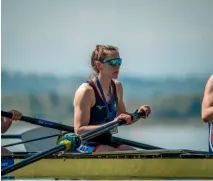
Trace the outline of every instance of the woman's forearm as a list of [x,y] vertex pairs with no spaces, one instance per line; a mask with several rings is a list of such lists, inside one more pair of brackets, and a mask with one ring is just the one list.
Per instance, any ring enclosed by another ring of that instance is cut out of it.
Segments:
[[202,113],[202,119],[206,122],[211,122],[212,121],[213,123],[213,106],[210,107],[206,108],[205,108]]
[[76,134],[81,135],[93,130],[103,126],[111,123],[115,121],[112,121],[110,122],[99,125],[90,125],[82,126],[79,128],[78,129],[76,132]]
[[12,120],[8,118],[2,117],[1,118],[1,132],[4,133],[9,129],[12,123]]

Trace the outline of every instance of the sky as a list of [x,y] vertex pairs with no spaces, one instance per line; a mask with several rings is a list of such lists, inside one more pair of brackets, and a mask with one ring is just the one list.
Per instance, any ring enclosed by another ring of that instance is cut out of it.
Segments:
[[13,71],[20,71],[26,73],[49,73],[57,75],[75,75],[91,73],[90,58],[91,54],[94,49],[96,44],[110,44],[118,47],[123,60],[123,64],[121,68],[121,73],[127,75],[148,76],[184,76],[190,74],[204,74],[213,72],[213,0],[103,0],[2,0],[1,9],[1,41],[1,62],[2,68]]

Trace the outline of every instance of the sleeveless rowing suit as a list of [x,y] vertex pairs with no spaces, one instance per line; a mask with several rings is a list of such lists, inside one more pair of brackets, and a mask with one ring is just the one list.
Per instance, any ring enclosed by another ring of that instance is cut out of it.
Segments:
[[[99,125],[112,121],[116,117],[117,111],[117,93],[115,84],[113,80],[111,81],[110,90],[110,103],[107,103],[100,83],[98,77],[96,77],[96,80],[97,86],[95,85],[93,81],[87,81],[88,84],[93,88],[95,95],[95,103],[90,112],[90,118],[89,125]],[[115,147],[119,147],[119,144],[112,140],[113,129],[111,131],[104,133],[101,135],[91,139],[87,141],[84,141],[77,150],[79,152],[84,153],[88,153],[95,152],[98,147],[102,145],[107,145]],[[99,93],[97,89],[99,89],[100,93]]]
[[209,122],[208,125],[209,123],[209,138],[208,142],[209,148],[209,153],[213,154],[213,122]]

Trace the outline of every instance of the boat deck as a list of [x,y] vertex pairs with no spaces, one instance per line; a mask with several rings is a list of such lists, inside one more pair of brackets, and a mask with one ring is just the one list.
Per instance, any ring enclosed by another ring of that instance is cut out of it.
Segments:
[[[209,153],[204,151],[184,150],[135,150],[133,151],[122,151],[108,152],[86,153],[60,153],[47,156],[44,158],[61,159],[61,158],[68,159],[74,159],[79,158],[77,159],[98,158],[116,158],[120,159],[137,158],[213,158],[213,154],[209,154]],[[23,159],[26,158],[35,154],[35,152],[14,152],[13,155],[2,155],[2,158]]]
[[[41,160],[8,174],[8,176],[12,176],[19,179],[28,178],[46,178],[69,179],[135,179],[149,179],[182,178],[191,178],[213,179],[213,154],[209,154],[205,152],[186,150],[157,150],[145,151],[142,150],[138,151],[132,151],[126,152],[126,151],[86,154],[72,154],[68,153],[64,154],[48,156]],[[6,163],[6,160],[12,160],[16,163],[35,153],[16,153],[13,155],[3,156],[2,161]]]

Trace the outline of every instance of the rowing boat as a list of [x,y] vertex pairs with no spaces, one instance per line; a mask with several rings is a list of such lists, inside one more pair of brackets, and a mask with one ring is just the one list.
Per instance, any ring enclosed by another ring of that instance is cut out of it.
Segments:
[[[47,156],[43,159],[12,172],[5,176],[13,177],[17,179],[36,178],[74,179],[140,179],[147,178],[145,179],[176,178],[194,178],[213,179],[213,155],[206,152],[186,150],[137,150],[135,151],[126,151],[84,154],[63,153]],[[2,166],[5,167],[18,162],[33,155],[35,153],[24,152],[16,152],[12,155],[2,156]]]
[[[180,150],[154,149],[156,146],[148,146],[144,144],[135,143],[131,141],[119,139],[119,141],[134,146],[145,150],[124,151],[120,151],[84,154],[69,152],[76,150],[80,142],[88,140],[125,123],[123,119],[118,121],[110,123],[88,132],[80,136],[74,135],[65,135],[57,145],[45,150],[36,152],[13,152],[13,155],[2,155],[2,170],[1,172],[3,180],[6,177],[18,179],[27,179],[34,178],[38,179],[42,178],[67,179],[144,179],[144,178],[148,179],[183,178],[192,178],[213,179],[213,155],[207,152],[188,150]],[[68,126],[48,121],[30,117],[22,116],[21,119],[27,122],[63,131],[73,132],[73,127]],[[134,113],[133,117],[139,117],[145,113],[141,112],[139,113]],[[6,116],[11,117],[11,113],[1,112]],[[25,144],[35,140],[22,141]],[[36,140],[40,140],[43,138],[38,138]]]

